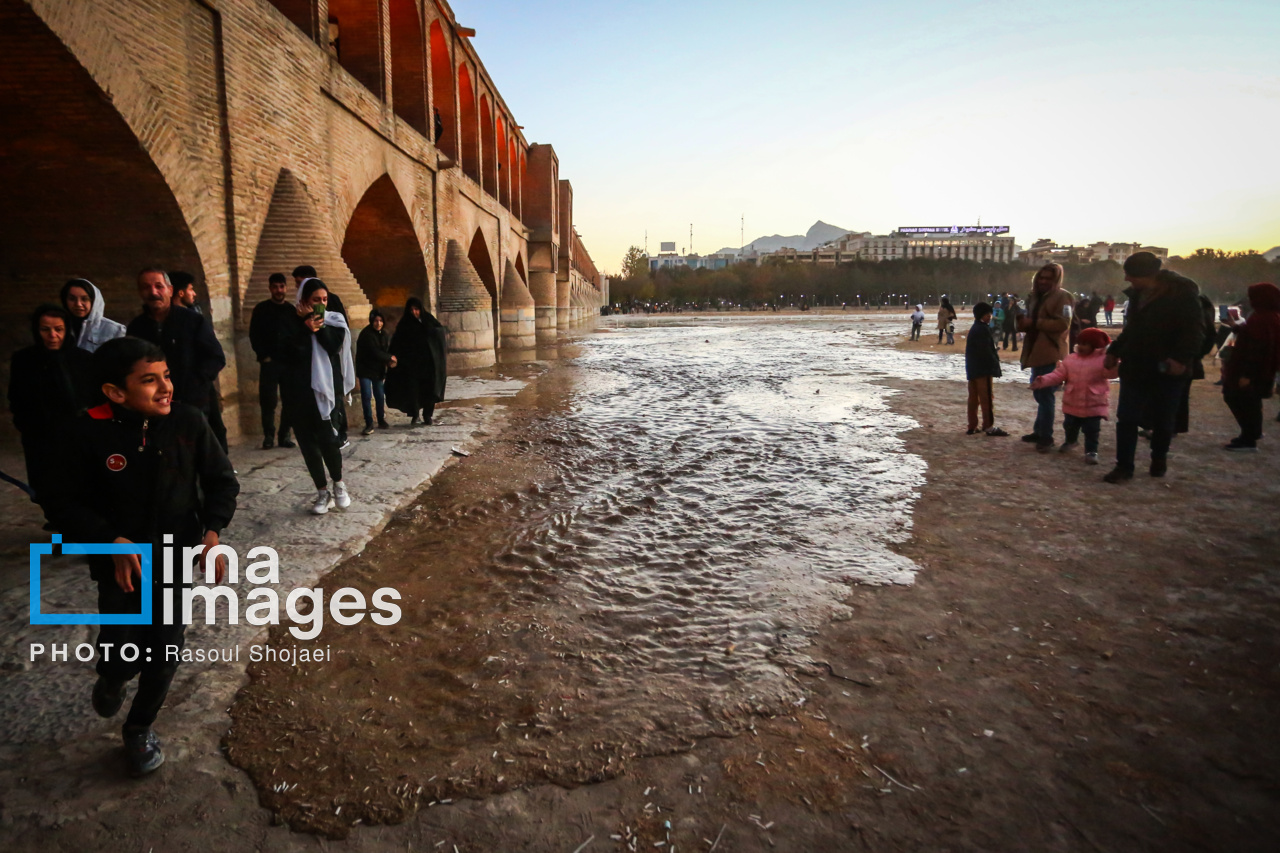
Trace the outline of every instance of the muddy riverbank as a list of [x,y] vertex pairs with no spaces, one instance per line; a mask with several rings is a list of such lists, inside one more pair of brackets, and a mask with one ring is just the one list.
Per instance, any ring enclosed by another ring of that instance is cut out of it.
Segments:
[[[632,433],[617,428],[649,366],[607,375],[587,356],[545,374],[539,404],[517,399],[504,432],[443,473],[362,552],[323,580],[324,587],[403,585],[406,616],[394,630],[325,632],[335,663],[319,668],[260,667],[227,716],[211,712],[201,728],[206,749],[222,739],[229,758],[183,754],[154,781],[102,783],[103,804],[43,825],[6,807],[0,827],[18,849],[183,849],[210,837],[238,849],[503,850],[648,849],[1266,850],[1277,836],[1276,716],[1278,679],[1277,455],[1230,456],[1217,450],[1233,424],[1211,386],[1197,383],[1191,434],[1177,441],[1169,478],[1107,488],[1076,454],[1040,456],[1012,438],[966,437],[957,357],[926,352],[879,354],[894,342],[823,321],[804,372],[739,357],[733,370],[766,386],[738,400],[728,375],[703,364],[707,384],[684,396],[728,401],[689,422],[680,400],[648,399]],[[1010,433],[1031,420],[1030,395],[1014,376],[997,387],[997,409]],[[714,322],[685,333],[690,351],[728,347]],[[872,493],[846,492],[845,479],[876,491],[878,516],[859,514]],[[590,415],[585,428],[565,430],[567,411]],[[746,342],[767,352],[769,330]],[[310,832],[347,838],[323,845]],[[763,492],[742,497],[754,476]]]

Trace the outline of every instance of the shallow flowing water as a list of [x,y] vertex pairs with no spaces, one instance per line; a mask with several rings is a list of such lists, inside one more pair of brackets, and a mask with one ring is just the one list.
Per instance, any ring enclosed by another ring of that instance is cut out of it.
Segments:
[[[689,747],[698,737],[743,731],[756,713],[772,713],[801,699],[793,668],[804,666],[807,637],[832,618],[850,618],[843,601],[851,584],[910,584],[917,568],[890,548],[905,537],[925,466],[898,438],[914,422],[891,411],[882,378],[963,379],[960,357],[898,351],[885,345],[902,325],[874,319],[626,319],[580,342],[569,358],[516,398],[524,413],[507,435],[445,474],[363,554],[324,585],[396,586],[406,599],[401,623],[324,632],[336,660],[313,669],[259,666],[233,712],[232,759],[253,772],[266,799],[297,824],[339,833],[349,820],[397,820],[436,797],[483,794],[539,780],[573,783],[608,777],[635,756]],[[338,817],[315,803],[348,803]]]

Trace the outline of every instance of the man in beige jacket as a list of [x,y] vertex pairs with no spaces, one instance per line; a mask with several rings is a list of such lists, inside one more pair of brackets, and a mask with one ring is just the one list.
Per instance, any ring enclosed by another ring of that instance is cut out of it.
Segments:
[[[1063,288],[1064,269],[1059,263],[1048,263],[1038,271],[1034,279],[1033,292],[1027,304],[1026,313],[1017,319],[1018,329],[1026,334],[1020,364],[1031,371],[1031,381],[1054,370],[1058,362],[1071,352],[1068,340],[1072,316],[1073,295]],[[1039,408],[1031,434],[1023,436],[1022,441],[1035,443],[1039,452],[1048,452],[1054,445],[1056,388],[1042,388],[1032,392]]]

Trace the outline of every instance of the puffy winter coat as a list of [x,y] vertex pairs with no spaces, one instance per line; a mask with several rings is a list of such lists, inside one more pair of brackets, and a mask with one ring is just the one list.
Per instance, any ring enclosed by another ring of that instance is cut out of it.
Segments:
[[1063,412],[1078,417],[1108,417],[1110,409],[1109,402],[1110,380],[1118,377],[1118,369],[1107,370],[1104,365],[1106,353],[1100,349],[1085,357],[1073,352],[1059,363],[1053,371],[1035,380],[1031,385],[1035,389],[1054,387],[1064,383]]

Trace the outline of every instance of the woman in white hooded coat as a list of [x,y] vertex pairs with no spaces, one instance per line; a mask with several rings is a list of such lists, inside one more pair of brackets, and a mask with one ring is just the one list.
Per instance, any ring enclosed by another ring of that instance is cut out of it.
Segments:
[[76,347],[91,353],[108,340],[124,337],[126,333],[125,325],[104,317],[105,301],[97,286],[86,279],[76,278],[66,282],[60,293],[62,305],[71,317],[71,333]]

